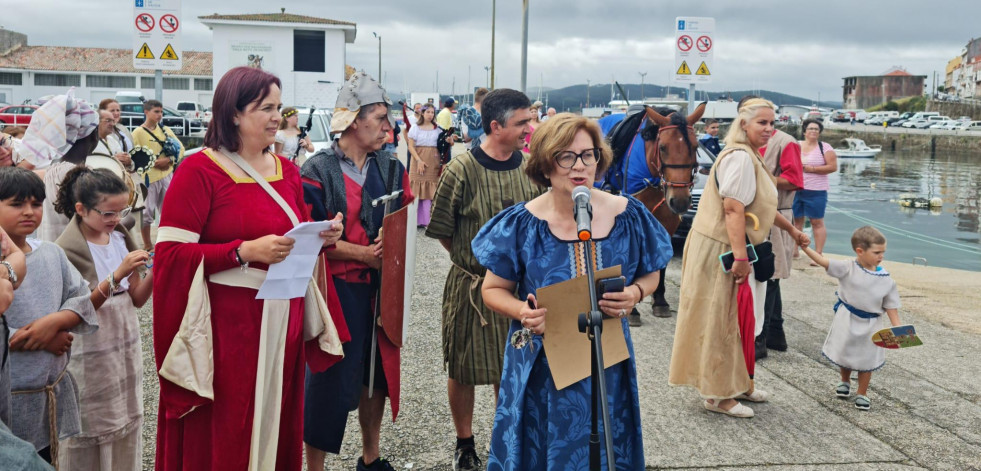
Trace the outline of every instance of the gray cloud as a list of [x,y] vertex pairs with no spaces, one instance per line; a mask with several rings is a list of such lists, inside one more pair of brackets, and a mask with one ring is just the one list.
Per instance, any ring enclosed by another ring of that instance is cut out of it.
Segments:
[[[716,18],[714,81],[703,88],[713,91],[762,88],[821,99],[840,99],[842,76],[877,74],[894,65],[905,66],[911,73],[931,76],[934,70],[942,74],[944,66],[979,30],[975,23],[981,12],[981,2],[974,0],[951,0],[940,4],[935,2],[861,1],[785,2],[756,0],[703,2],[632,0],[530,0],[529,86],[560,87],[580,83],[640,82],[639,72],[647,72],[645,83],[666,84],[673,69],[674,18],[678,16],[710,16]],[[384,83],[392,90],[431,91],[439,72],[439,92],[462,91],[469,85],[483,85],[490,58],[490,1],[382,0],[367,1],[295,0],[283,3],[289,12],[356,22],[359,28],[357,41],[348,46],[348,64],[373,74],[377,66],[377,43],[370,33],[375,30],[383,36]],[[7,9],[1,23],[8,28],[28,34],[30,44],[131,47],[130,3],[117,0],[33,0]],[[521,1],[500,0],[497,6],[497,86],[518,87],[520,80]],[[263,0],[238,0],[232,4],[183,1],[184,49],[210,50],[210,31],[195,19],[200,15],[275,12],[280,7]],[[71,14],[50,15],[71,7]]]

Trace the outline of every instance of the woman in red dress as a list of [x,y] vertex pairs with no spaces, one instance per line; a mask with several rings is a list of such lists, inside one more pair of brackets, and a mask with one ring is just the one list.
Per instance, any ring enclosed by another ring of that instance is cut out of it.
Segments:
[[[279,78],[260,70],[242,67],[230,70],[215,88],[213,120],[205,137],[206,149],[183,159],[164,200],[154,266],[154,345],[161,386],[157,436],[156,470],[263,469],[300,470],[302,461],[302,423],[304,368],[304,339],[318,345],[317,353],[340,354],[340,341],[321,298],[308,290],[306,298],[266,301],[254,299],[269,265],[285,260],[293,246],[293,239],[282,236],[298,222],[309,220],[297,167],[268,151],[280,123],[281,91]],[[343,230],[339,224],[321,234],[325,246],[335,243]],[[311,333],[306,327],[313,314],[322,329]],[[329,296],[331,312],[341,315],[335,296]],[[260,184],[249,175],[260,175],[268,185]]]

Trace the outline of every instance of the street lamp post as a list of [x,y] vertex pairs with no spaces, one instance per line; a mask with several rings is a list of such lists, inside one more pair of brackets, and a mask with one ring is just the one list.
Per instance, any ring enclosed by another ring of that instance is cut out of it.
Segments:
[[522,38],[521,61],[521,91],[527,94],[527,59],[528,37],[528,23],[529,19],[528,4],[529,4],[528,0],[523,0],[523,15]]
[[585,81],[587,82],[586,97],[586,107],[589,108],[590,106],[590,101],[589,97],[590,93],[590,80],[588,79]]
[[372,35],[378,39],[378,80],[382,80],[382,67],[381,46],[381,41],[382,37],[375,32],[373,32]]
[[647,74],[647,72],[639,72],[639,74],[641,78],[641,87],[642,101],[647,97],[644,93],[644,80]]
[[495,45],[496,23],[496,0],[492,0],[492,27],[491,50],[490,77],[488,86],[491,90],[494,88],[495,54]]
[[490,78],[489,72],[491,68],[492,67],[486,66],[483,68],[485,69],[485,73],[486,87],[491,88],[490,81],[489,76]]

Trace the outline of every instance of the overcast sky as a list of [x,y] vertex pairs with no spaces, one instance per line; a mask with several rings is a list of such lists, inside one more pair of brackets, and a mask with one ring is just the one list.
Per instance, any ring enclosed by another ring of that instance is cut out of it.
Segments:
[[[647,72],[645,83],[665,85],[674,71],[675,18],[679,16],[715,17],[713,82],[703,87],[710,91],[765,89],[825,100],[841,100],[842,76],[879,74],[895,65],[932,78],[934,70],[943,76],[945,66],[973,36],[981,34],[981,0],[910,1],[906,0],[733,1],[631,0],[530,0],[528,86],[562,87],[587,82],[609,84],[614,78],[622,83],[640,83],[639,72]],[[378,44],[371,32],[381,33],[385,86],[394,91],[433,91],[438,70],[440,93],[463,93],[469,81],[473,87],[486,83],[485,66],[490,65],[491,27],[491,0],[283,0],[183,1],[183,49],[211,51],[211,33],[196,17],[209,14],[271,13],[285,5],[287,12],[358,23],[357,40],[347,48],[347,64],[376,75]],[[132,48],[132,0],[28,0],[4,7],[0,25],[28,35],[30,45],[60,45]],[[497,5],[496,86],[520,87],[521,0],[498,0]]]

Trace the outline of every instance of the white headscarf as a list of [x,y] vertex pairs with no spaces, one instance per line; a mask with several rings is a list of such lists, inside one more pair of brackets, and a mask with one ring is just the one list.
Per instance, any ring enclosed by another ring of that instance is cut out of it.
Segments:
[[20,144],[15,161],[26,160],[36,167],[41,168],[47,167],[54,160],[60,158],[79,140],[89,136],[97,128],[99,116],[86,102],[74,98],[74,86],[66,94],[48,97],[35,112]]

